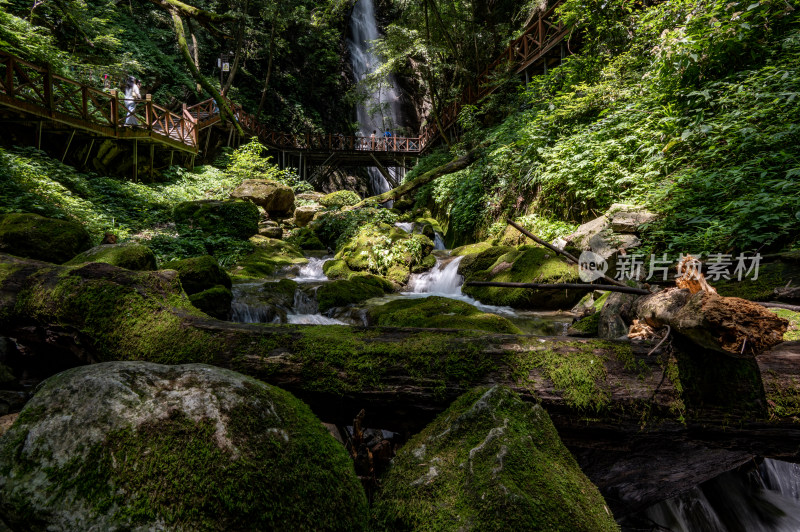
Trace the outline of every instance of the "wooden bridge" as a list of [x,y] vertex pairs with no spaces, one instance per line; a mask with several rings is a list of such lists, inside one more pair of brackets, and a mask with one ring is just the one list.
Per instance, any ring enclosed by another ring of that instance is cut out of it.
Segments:
[[[558,21],[555,11],[564,1],[556,0],[549,3],[547,7],[536,14],[520,37],[511,42],[505,52],[483,70],[473,85],[466,88],[459,101],[453,102],[439,112],[439,120],[446,132],[456,125],[458,114],[465,105],[473,105],[496,90],[498,86],[495,78],[508,73],[522,76],[526,85],[532,75],[546,73],[551,68],[560,64],[570,51],[564,44],[564,40],[570,33],[570,28]],[[420,142],[423,147],[427,147],[435,143],[440,137],[440,132],[433,116],[429,116],[427,123],[420,133]]]
[[[169,149],[171,165],[173,153],[183,153],[193,166],[195,154],[208,152],[212,126],[225,127],[229,146],[236,137],[234,128],[222,122],[217,103],[211,99],[173,111],[154,102],[150,95],[134,101],[134,110],[130,112],[124,103],[130,103],[116,90],[103,90],[54,73],[49,69],[21,59],[0,49],[0,119],[7,121],[19,120],[37,128],[36,144],[41,149],[43,125],[62,130],[69,135],[62,160],[66,157],[76,130],[96,139],[133,140],[134,178],[137,174],[139,142],[149,145],[152,175],[154,147]],[[233,101],[227,100],[236,120],[246,134],[257,137],[262,143],[279,154],[279,165],[296,167],[301,177],[319,176],[340,166],[375,166],[389,179],[388,167],[405,168],[407,157],[415,157],[440,140],[440,131],[431,117],[418,137],[371,137],[337,134],[295,134],[273,131]],[[439,118],[446,132],[456,124],[458,114],[464,105],[475,103],[496,89],[493,79],[499,72],[525,73],[526,79],[532,69],[546,72],[549,67],[560,62],[565,54],[563,41],[569,30],[555,20],[554,11],[564,0],[557,0],[533,20],[522,36],[512,42],[506,51],[482,72],[474,86],[467,89],[461,99],[439,112]]]

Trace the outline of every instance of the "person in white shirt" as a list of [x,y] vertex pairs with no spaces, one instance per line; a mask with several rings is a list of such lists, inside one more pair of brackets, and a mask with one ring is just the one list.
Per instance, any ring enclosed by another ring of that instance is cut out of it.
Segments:
[[125,81],[123,88],[124,95],[123,104],[127,110],[125,125],[134,126],[140,124],[134,114],[137,103],[136,100],[141,99],[141,97],[138,80],[132,76],[128,76]]

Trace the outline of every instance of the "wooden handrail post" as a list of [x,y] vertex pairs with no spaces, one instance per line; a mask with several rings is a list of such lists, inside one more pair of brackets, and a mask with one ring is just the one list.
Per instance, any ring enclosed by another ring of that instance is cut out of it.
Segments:
[[44,104],[49,113],[52,114],[54,110],[53,82],[52,72],[49,67],[48,67],[44,74],[43,78],[44,84],[43,90]]
[[145,121],[149,129],[153,130],[153,109],[152,94],[145,94]]
[[81,85],[81,98],[82,102],[81,115],[84,120],[88,120],[88,87],[85,85]]
[[8,96],[13,97],[15,92],[13,84],[15,67],[15,60],[13,56],[9,56],[9,62],[8,67],[6,71],[5,88],[6,92]]
[[185,103],[183,103],[182,108],[180,125],[181,137],[181,141],[184,142],[185,140],[186,124],[185,124],[187,113],[187,107]]
[[118,108],[119,104],[118,97],[118,91],[114,89],[110,91],[111,98],[110,103],[110,118],[111,124],[115,131],[115,135],[117,134],[117,130],[119,125],[119,113]]

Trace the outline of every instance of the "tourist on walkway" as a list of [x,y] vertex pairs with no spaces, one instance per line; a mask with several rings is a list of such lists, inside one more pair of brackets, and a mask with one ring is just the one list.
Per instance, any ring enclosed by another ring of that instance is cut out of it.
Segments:
[[374,130],[370,136],[370,144],[371,148],[370,149],[374,151],[376,146],[376,136],[377,132],[378,131]]
[[132,76],[128,76],[125,81],[123,88],[124,95],[123,104],[127,111],[126,118],[124,124],[130,126],[134,126],[139,124],[137,119],[134,114],[137,103],[136,100],[141,99],[140,89],[139,86],[140,82]]
[[390,148],[392,137],[392,133],[388,130],[386,130],[383,136],[384,136],[385,149],[388,151]]

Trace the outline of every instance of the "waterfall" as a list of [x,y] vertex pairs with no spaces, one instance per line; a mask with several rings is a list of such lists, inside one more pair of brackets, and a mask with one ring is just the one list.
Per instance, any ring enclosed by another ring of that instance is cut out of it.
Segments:
[[442,250],[446,249],[444,240],[442,234],[437,231],[435,232],[434,243],[434,249],[437,250]]
[[458,274],[458,267],[463,257],[456,257],[445,265],[438,259],[435,266],[430,271],[420,274],[412,276],[409,285],[412,293],[433,293],[437,295],[461,295],[461,284],[464,282],[462,276]]
[[[397,129],[400,125],[399,120],[401,114],[398,93],[392,76],[387,76],[378,87],[363,89],[368,92],[366,99],[357,105],[357,117],[361,135],[368,138],[376,130],[377,141],[381,139],[385,131],[390,131],[393,135],[397,135]],[[381,59],[370,51],[371,42],[380,37],[375,16],[373,0],[357,0],[353,8],[350,21],[351,35],[348,44],[355,81],[360,84],[364,82],[366,76],[375,70],[381,63]],[[372,167],[368,169],[372,194],[384,193],[390,189],[389,183],[377,168]],[[395,169],[390,167],[388,170],[396,180]]]
[[635,530],[640,525],[659,526],[658,530],[669,530],[677,532],[691,532],[699,530],[711,532],[726,532],[732,530],[745,530],[749,532],[800,531],[800,500],[798,490],[800,486],[800,465],[766,459],[758,466],[748,465],[724,474],[691,489],[678,496],[651,506],[638,515],[626,517],[620,524]]
[[309,258],[309,262],[300,269],[298,275],[294,280],[301,283],[306,282],[314,282],[327,281],[328,279],[323,270],[323,265],[331,258],[315,258]]

